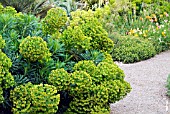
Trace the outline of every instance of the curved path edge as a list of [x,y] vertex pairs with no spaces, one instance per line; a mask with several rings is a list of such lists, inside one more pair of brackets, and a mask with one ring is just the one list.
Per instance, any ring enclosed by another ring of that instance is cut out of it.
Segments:
[[170,114],[170,99],[166,94],[167,89],[166,88],[166,82],[167,78],[170,73],[170,49],[169,51],[163,52],[150,59],[136,63],[130,64],[123,64],[119,62],[115,63],[118,64],[121,69],[123,69],[126,76],[125,79],[127,81],[131,84],[132,88],[132,91],[123,99],[113,104],[111,104],[111,114]]

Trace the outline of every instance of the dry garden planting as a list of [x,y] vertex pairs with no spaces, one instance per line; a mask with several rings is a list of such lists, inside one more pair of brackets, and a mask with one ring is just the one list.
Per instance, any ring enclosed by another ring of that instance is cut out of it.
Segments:
[[[163,52],[169,54],[170,44],[170,1],[166,0],[0,0],[0,114],[106,114],[115,113],[126,114],[126,111],[113,109],[111,104],[115,104],[120,102],[120,106],[115,108],[122,108],[121,101],[127,96],[133,94],[136,89],[132,80],[126,80],[126,74],[129,79],[128,70],[120,65],[132,65],[137,64],[142,61],[144,64],[147,59],[154,61],[154,57]],[[164,74],[168,83],[161,88],[168,88],[165,94],[170,95],[170,76]],[[162,67],[148,70],[148,75]],[[166,59],[166,69],[168,69],[170,60]],[[129,68],[135,69],[134,66]]]

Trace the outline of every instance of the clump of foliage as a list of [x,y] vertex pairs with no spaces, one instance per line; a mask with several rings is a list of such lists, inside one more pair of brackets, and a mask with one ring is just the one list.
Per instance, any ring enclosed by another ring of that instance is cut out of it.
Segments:
[[0,34],[0,49],[3,49],[5,46],[5,41]]
[[[19,13],[2,12],[0,20],[0,32],[4,38],[2,40],[0,36],[0,47],[4,47],[3,51],[11,60],[12,67],[8,68],[11,73],[7,74],[9,82],[5,83],[0,90],[0,94],[4,94],[0,99],[8,102],[0,103],[0,113],[11,113],[10,110],[14,113],[65,113],[109,113],[109,103],[118,101],[128,94],[131,89],[130,85],[125,81],[123,72],[113,61],[109,53],[113,50],[113,41],[109,38],[107,33],[103,28],[97,18],[93,16],[94,12],[90,10],[88,11],[75,11],[67,24],[67,19],[66,12],[58,7],[50,10],[46,17],[40,22],[40,20],[31,15]],[[8,75],[13,75],[13,82]],[[8,83],[13,83],[15,79],[15,85],[11,84],[8,87]],[[112,80],[114,87],[108,83]],[[6,46],[3,45],[5,39]],[[10,87],[14,85],[14,89]]]
[[63,91],[61,90],[66,90],[70,89],[68,88],[70,84],[70,74],[62,68],[61,69],[57,69],[52,71],[51,72],[48,79],[49,84],[53,85],[58,89],[56,90]]
[[90,9],[89,11],[78,10],[76,11],[71,13],[72,20],[70,22],[70,26],[72,27],[76,26],[80,26],[85,36],[91,37],[92,38],[90,42],[91,44],[91,49],[101,50],[106,51],[109,53],[113,50],[113,46],[114,46],[113,42],[109,37],[108,39],[108,35],[107,32],[103,29],[101,24],[99,23],[98,19],[94,17],[94,11],[93,13]]
[[2,41],[0,45],[0,103],[3,103],[4,102],[3,91],[4,91],[9,88],[13,86],[14,86],[15,82],[14,83],[14,79],[13,77],[9,71],[10,67],[12,66],[12,62],[11,61],[1,49],[5,46],[5,42],[2,38],[2,36],[0,36],[0,41]]
[[73,50],[81,52],[85,50],[90,49],[90,45],[91,45],[90,43],[91,37],[88,37],[84,35],[80,27],[79,26],[75,26],[74,28],[69,27],[63,32],[61,40],[62,40],[65,45],[67,49],[73,49]]
[[42,60],[42,59],[50,57],[51,54],[50,53],[46,43],[41,37],[29,37],[29,36],[23,40],[20,45],[19,50],[20,48],[20,53],[21,53],[23,57],[29,60],[34,62],[38,60]]
[[113,60],[121,61],[125,63],[131,63],[136,62],[147,59],[153,57],[156,53],[155,49],[153,45],[150,41],[138,38],[139,37],[125,36],[123,37],[117,38],[117,40],[116,44],[112,53]]
[[46,84],[33,85],[32,83],[28,83],[23,85],[18,86],[13,90],[10,93],[10,98],[13,103],[12,113],[35,113],[39,114],[46,113],[54,114],[56,113],[58,109],[58,105],[60,100],[60,96],[61,95],[57,94],[57,90],[54,86]]
[[[57,69],[51,72],[48,79],[48,83],[60,88],[63,88],[63,90],[59,89],[63,92],[67,93],[72,99],[71,99],[67,110],[66,113],[97,113],[100,111],[103,113],[109,113],[110,108],[109,107],[109,103],[112,103],[117,101],[123,98],[126,94],[130,92],[131,89],[130,84],[125,81],[124,80],[124,74],[122,70],[115,64],[112,62],[101,62],[97,65],[91,60],[86,60],[82,61],[79,61],[79,62],[75,64],[73,68],[74,72],[69,75],[68,74],[64,69]],[[63,77],[61,82],[56,79],[61,79],[61,77]],[[64,96],[61,97],[65,98]]]
[[58,7],[59,8],[53,8],[48,11],[46,16],[43,20],[42,22],[42,26],[44,34],[49,34],[51,35],[58,31],[61,31],[59,30],[63,28],[62,27],[66,24],[67,20],[67,16],[66,12],[62,9]]
[[100,85],[96,86],[94,86],[90,88],[89,87],[89,92],[85,94],[78,94],[71,102],[67,111],[69,113],[80,113],[84,114],[89,113],[96,113],[101,112],[105,114],[109,114],[110,112],[110,107],[108,103],[108,91],[104,86]]
[[4,8],[1,3],[0,5],[0,14],[6,13],[11,14],[16,14],[18,12],[15,10],[16,9],[10,6],[8,6]]

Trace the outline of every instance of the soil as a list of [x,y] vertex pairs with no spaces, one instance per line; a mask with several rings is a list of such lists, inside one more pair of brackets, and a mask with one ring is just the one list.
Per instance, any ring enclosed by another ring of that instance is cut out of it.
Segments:
[[166,91],[167,93],[166,84],[167,78],[170,73],[170,51],[166,51],[166,52],[161,53],[150,59],[136,63],[130,64],[124,64],[120,62],[115,62],[121,67],[119,68],[123,69],[126,76],[125,79],[127,81],[131,84],[132,88],[132,90],[124,99],[113,104],[111,104],[111,114],[170,114],[170,97],[167,96]]

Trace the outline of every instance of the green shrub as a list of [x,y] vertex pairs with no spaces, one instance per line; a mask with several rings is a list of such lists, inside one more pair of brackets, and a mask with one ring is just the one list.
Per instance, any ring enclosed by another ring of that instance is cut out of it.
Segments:
[[41,20],[33,15],[27,14],[18,13],[16,14],[15,15],[15,24],[14,28],[15,30],[18,34],[19,38],[24,38],[28,36],[33,36],[38,35],[42,33],[41,23],[38,22]]
[[67,15],[65,11],[63,9],[59,8],[53,8],[48,11],[46,16],[42,22],[42,26],[44,34],[48,34],[52,35],[53,34],[57,31],[61,31],[59,30],[66,24],[67,20]]
[[125,96],[131,91],[131,87],[130,84],[123,80],[111,80],[109,81],[105,81],[101,84],[103,85],[104,85],[104,86],[108,91],[109,96],[108,97],[108,102],[111,103],[115,103],[115,102],[120,100]]
[[141,39],[136,37],[128,36],[124,36],[126,37],[122,37],[118,38],[118,40],[112,53],[113,60],[121,61],[125,63],[131,63],[136,62],[147,59],[153,57],[156,53],[155,49],[152,43],[147,40],[145,40],[141,38]]
[[115,80],[123,80],[124,78],[124,74],[123,70],[122,70],[114,63],[111,64],[106,62],[100,62],[97,66],[97,67],[94,71],[92,75],[91,74],[94,83],[96,84],[100,84],[104,82],[104,81]]
[[3,53],[1,49],[0,50],[0,102],[1,104],[4,100],[3,95],[3,91],[6,90],[6,89],[11,87],[15,84],[14,79],[10,72],[9,73],[9,69],[12,65],[12,64],[11,60],[6,56],[7,55]]
[[[83,113],[83,114],[88,113],[104,113],[109,114],[109,103],[112,103],[120,100],[130,92],[131,88],[130,84],[128,82],[124,81],[124,75],[123,71],[112,61],[106,62],[111,59],[111,55],[105,53],[106,57],[104,57],[109,59],[103,63],[102,60],[99,64],[95,65],[95,63],[91,60],[87,60],[79,61],[79,62],[75,64],[73,68],[74,72],[69,75],[68,74],[64,69],[58,69],[51,72],[48,79],[50,84],[53,84],[57,88],[61,88],[63,93],[62,99],[61,102],[68,102],[68,108],[66,112],[65,111],[66,114]],[[65,95],[69,95],[66,98]],[[67,99],[71,97],[73,99]]]
[[4,7],[0,4],[0,14],[12,14],[13,15],[17,13],[17,11],[15,10],[16,9],[10,6]]
[[74,65],[73,70],[76,71],[84,71],[91,75],[92,75],[92,74],[96,68],[96,66],[92,60],[82,60],[84,61],[79,61],[78,63]]
[[91,114],[95,113],[100,112],[100,111],[104,113],[105,114],[109,114],[110,108],[108,103],[107,105],[108,99],[108,91],[104,86],[100,85],[96,86],[94,86],[90,88],[89,87],[89,92],[85,94],[79,94],[79,96],[75,97],[72,102],[71,102],[67,111],[66,114],[68,113],[69,114],[80,113],[84,114],[93,113]]
[[167,80],[167,82],[166,86],[168,90],[167,91],[168,96],[170,96],[170,74],[169,73]]
[[90,49],[90,44],[91,46],[90,42],[91,38],[84,35],[80,27],[79,26],[75,26],[74,28],[69,27],[62,33],[62,37],[61,39],[65,45],[67,49],[75,49],[77,51],[81,52],[85,50]]
[[50,114],[54,114],[56,113],[58,109],[58,105],[60,100],[60,95],[58,94],[57,96],[57,91],[56,87],[46,84],[32,85],[34,84],[28,83],[27,84],[18,86],[19,87],[13,88],[15,89],[10,92],[10,98],[13,103],[13,105],[12,112],[15,114],[27,113],[30,114],[36,113],[37,114],[42,114],[46,113]]
[[92,84],[92,80],[90,75],[84,71],[76,71],[71,74],[71,76],[70,80],[71,78],[70,83],[71,81],[70,90],[70,94],[73,96],[79,96],[79,94],[89,91],[89,87],[90,88]]
[[19,47],[20,50],[19,50],[23,57],[33,62],[38,61],[36,60],[41,60],[45,58],[47,58],[47,60],[50,56],[51,55],[48,48],[47,49],[47,45],[45,41],[40,37],[32,37],[28,36],[28,37],[24,39],[21,43]]
[[98,19],[94,17],[94,12],[90,11],[92,10],[86,11],[77,10],[77,11],[71,13],[72,19],[71,21],[70,19],[70,26],[72,27],[76,26],[80,26],[82,31],[83,31],[84,35],[92,38],[91,43],[91,45],[92,49],[107,51],[109,53],[113,50],[113,46],[114,46],[113,42],[109,37],[108,39],[108,35],[107,32],[103,29],[101,24],[99,23]]
[[63,69],[58,69],[51,71],[51,72],[48,78],[48,83],[54,85],[57,89],[59,91],[68,90],[70,85],[70,77],[71,79],[70,74],[66,73],[68,72],[66,71],[62,68]]

